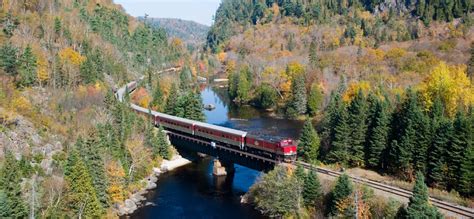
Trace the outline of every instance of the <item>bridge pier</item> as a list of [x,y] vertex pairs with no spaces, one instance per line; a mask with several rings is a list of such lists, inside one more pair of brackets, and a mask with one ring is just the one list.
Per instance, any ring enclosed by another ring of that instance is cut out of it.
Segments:
[[213,171],[213,175],[216,176],[225,176],[229,174],[233,174],[235,172],[235,168],[233,163],[229,162],[225,162],[218,159],[214,159]]

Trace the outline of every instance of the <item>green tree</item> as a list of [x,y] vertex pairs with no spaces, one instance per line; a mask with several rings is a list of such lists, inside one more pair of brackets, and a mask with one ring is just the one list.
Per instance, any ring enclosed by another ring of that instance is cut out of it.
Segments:
[[467,149],[466,149],[464,157],[461,166],[459,184],[459,192],[465,196],[470,197],[474,196],[474,184],[472,183],[474,180],[474,144],[471,143]]
[[408,206],[406,210],[407,218],[443,218],[443,216],[439,213],[437,209],[429,203],[428,189],[424,181],[424,177],[422,173],[418,171],[416,178],[415,185],[413,189],[413,194],[409,202]]
[[262,213],[271,217],[280,217],[287,215],[295,214],[299,209],[301,197],[300,196],[299,184],[296,177],[292,176],[288,172],[284,166],[278,166],[274,169],[266,174],[255,184],[251,187],[249,192],[251,200]]
[[429,183],[437,187],[441,188],[445,188],[446,184],[447,176],[447,150],[448,150],[453,129],[452,124],[448,119],[443,119],[440,124],[434,135],[433,141],[429,151],[428,175]]
[[267,84],[263,84],[258,87],[257,92],[258,94],[256,102],[262,109],[269,109],[275,107],[277,103],[277,95],[278,95],[274,88]]
[[178,93],[178,89],[176,84],[174,82],[171,86],[171,88],[168,97],[166,101],[166,104],[164,112],[167,114],[174,115],[176,115],[177,111],[177,98],[179,94]]
[[16,218],[24,218],[28,216],[28,212],[27,207],[25,203],[22,199],[21,184],[22,179],[22,174],[18,162],[14,156],[10,151],[5,154],[5,159],[2,167],[0,171],[0,190],[4,191],[6,198],[6,206],[8,209],[7,213],[9,217]]
[[20,78],[19,84],[22,86],[26,87],[31,86],[36,82],[37,76],[36,71],[37,63],[37,59],[35,55],[32,52],[30,45],[29,46],[28,44],[23,53],[20,57],[18,61],[18,70],[21,80]]
[[75,161],[67,164],[70,170],[70,174],[65,177],[68,184],[68,190],[67,199],[68,207],[77,215],[81,215],[85,217],[100,217],[104,212],[93,185],[93,182],[85,164],[83,160],[79,156],[77,152],[73,151],[69,156],[75,156],[75,158],[69,159]]
[[184,66],[179,76],[180,78],[180,89],[186,90],[187,89],[191,87],[192,81],[192,74],[191,70],[188,66]]
[[56,36],[56,38],[60,38],[59,37],[61,33],[62,27],[62,23],[60,18],[59,17],[55,17],[54,20],[54,29]]
[[327,160],[332,163],[339,163],[344,165],[348,164],[350,157],[349,151],[350,137],[347,133],[350,133],[350,128],[348,124],[348,115],[346,107],[343,105],[339,112],[337,114],[335,119],[334,117],[334,136],[331,142],[331,147],[328,155]]
[[308,119],[305,123],[299,140],[298,148],[298,152],[299,156],[302,156],[305,161],[309,162],[313,162],[317,160],[319,153],[320,141],[319,137],[312,124],[311,120]]
[[312,68],[316,68],[318,64],[319,60],[318,54],[317,53],[317,49],[315,41],[314,40],[310,43],[309,52],[309,61],[310,65]]
[[389,126],[390,118],[387,107],[388,107],[386,101],[380,100],[376,100],[371,106],[373,106],[372,113],[372,117],[373,123],[371,130],[368,134],[368,144],[366,158],[367,156],[367,166],[373,168],[381,167],[383,158],[382,154],[386,147],[388,143]]
[[319,202],[321,198],[323,193],[322,192],[321,185],[319,179],[317,175],[314,171],[310,171],[305,179],[304,184],[303,192],[302,195],[304,200],[304,204],[309,207],[315,207],[318,202]]
[[188,94],[186,107],[184,107],[185,111],[185,116],[183,117],[190,119],[198,121],[203,121],[205,120],[205,116],[203,112],[203,107],[202,98],[198,89],[197,91],[197,88],[195,92],[190,91]]
[[160,79],[158,78],[157,82],[156,82],[152,97],[153,98],[151,104],[149,104],[160,112],[163,111],[164,107],[164,94],[161,87],[160,83]]
[[347,198],[352,194],[353,190],[353,186],[349,177],[347,174],[343,174],[338,178],[334,187],[330,194],[330,200],[328,208],[328,213],[333,216],[337,215],[338,211],[337,207],[340,202]]
[[9,42],[4,44],[3,44],[1,48],[0,49],[0,66],[7,74],[11,76],[16,77],[18,73],[17,68],[17,57],[18,49],[15,47]]
[[458,111],[456,115],[455,119],[453,123],[453,129],[452,136],[450,140],[451,143],[447,153],[448,179],[448,189],[455,189],[459,192],[461,190],[460,183],[461,172],[461,167],[465,157],[464,155],[465,151],[469,149],[472,140],[471,140],[473,133],[472,125],[466,116],[463,111]]
[[288,103],[287,110],[287,115],[291,117],[296,117],[299,115],[306,113],[307,109],[307,95],[305,85],[305,79],[304,75],[299,75],[294,77],[292,81],[291,92],[291,97]]
[[0,217],[5,218],[9,217],[10,215],[10,210],[8,204],[8,198],[6,194],[3,190],[0,190]]
[[100,155],[102,154],[98,147],[99,141],[96,135],[96,130],[91,130],[84,143],[82,148],[78,148],[80,151],[81,156],[85,163],[92,180],[92,183],[97,194],[97,198],[98,198],[103,208],[107,208],[109,205],[109,201],[107,191],[109,185],[107,177],[104,166],[105,166],[102,158]]
[[241,70],[241,72],[238,76],[238,82],[236,90],[236,101],[239,103],[247,103],[250,99],[250,92],[251,84],[247,76],[244,72],[242,72],[246,70]]
[[308,98],[308,112],[311,116],[315,116],[318,112],[320,109],[324,99],[324,94],[320,87],[316,84],[311,85],[311,89]]
[[155,154],[156,156],[156,153],[160,156],[165,159],[171,159],[170,147],[168,142],[167,137],[162,126],[160,126],[156,135],[155,134],[154,142]]
[[350,165],[355,166],[364,166],[364,148],[366,136],[367,128],[367,117],[368,113],[367,102],[362,91],[360,89],[357,94],[350,104],[348,108],[348,115],[349,113],[348,122],[350,131],[349,154],[349,161]]
[[469,60],[468,65],[467,74],[468,76],[471,80],[474,79],[474,42],[472,43],[471,44],[471,48],[470,50],[471,56]]

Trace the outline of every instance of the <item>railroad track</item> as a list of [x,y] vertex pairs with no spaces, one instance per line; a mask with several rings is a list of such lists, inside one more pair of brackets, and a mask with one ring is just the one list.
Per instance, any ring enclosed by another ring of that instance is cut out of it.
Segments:
[[[413,193],[408,190],[384,184],[377,181],[362,178],[348,175],[356,183],[362,184],[372,188],[376,189],[406,198],[410,198]],[[434,198],[430,197],[429,199],[432,204],[440,209],[450,212],[454,214],[462,216],[464,218],[474,218],[474,209],[461,206],[450,203]],[[295,162],[301,164],[304,168],[312,170],[327,175],[335,177],[339,177],[343,173],[323,168],[317,167],[310,164],[299,161]]]

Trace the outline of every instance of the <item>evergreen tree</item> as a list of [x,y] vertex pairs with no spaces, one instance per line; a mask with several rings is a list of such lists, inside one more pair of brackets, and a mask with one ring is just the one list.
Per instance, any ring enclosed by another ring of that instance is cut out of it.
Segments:
[[316,68],[318,64],[319,58],[317,52],[316,44],[314,40],[310,43],[309,52],[309,61],[310,65],[312,68]]
[[465,154],[463,160],[461,164],[459,184],[459,189],[460,193],[467,197],[473,197],[474,195],[474,183],[472,183],[474,180],[474,144],[471,143],[467,149],[466,148]]
[[67,199],[68,207],[77,215],[81,214],[83,216],[87,218],[90,217],[100,217],[104,211],[97,196],[97,194],[94,188],[92,179],[83,160],[79,156],[78,154],[72,154],[69,156],[75,156],[75,160],[69,168],[71,173],[65,177],[68,184],[68,190],[69,188]]
[[350,131],[349,154],[349,161],[352,166],[364,166],[364,148],[367,129],[367,114],[368,116],[367,102],[362,91],[359,89],[355,98],[351,102],[348,108],[349,117],[348,122]]
[[455,118],[453,125],[453,130],[452,134],[450,147],[447,151],[448,181],[448,189],[455,189],[459,192],[461,189],[460,184],[461,170],[461,166],[465,156],[464,155],[465,151],[469,149],[472,133],[474,130],[470,127],[472,126],[469,122],[465,115],[462,111],[458,111]]
[[350,141],[350,137],[348,133],[350,133],[350,128],[348,124],[348,115],[346,107],[343,104],[341,111],[339,111],[337,116],[335,119],[334,138],[331,143],[331,147],[328,155],[327,160],[332,163],[339,163],[345,165],[347,165],[350,159],[349,148]]
[[471,80],[474,79],[474,42],[472,43],[471,44],[471,51],[470,49],[471,56],[469,60],[468,65],[467,74],[468,76]]
[[413,189],[413,194],[410,200],[407,208],[406,213],[407,218],[443,218],[443,216],[439,213],[437,209],[429,203],[428,189],[424,182],[424,177],[422,173],[418,171],[416,178],[415,185]]
[[345,199],[351,195],[353,191],[353,186],[347,174],[343,174],[338,178],[334,188],[333,189],[330,194],[330,200],[328,208],[328,213],[333,216],[337,215],[338,212],[337,207],[339,202]]
[[0,66],[7,74],[11,76],[16,77],[18,73],[17,68],[17,57],[18,49],[15,47],[9,42],[4,44],[0,48]]
[[161,87],[160,83],[160,79],[158,78],[157,82],[156,82],[154,91],[153,92],[152,101],[150,105],[158,111],[160,112],[163,111],[164,107],[163,108],[164,102],[164,94]]
[[318,135],[313,126],[311,120],[307,119],[305,123],[299,140],[298,148],[298,152],[299,156],[302,156],[304,160],[308,162],[312,162],[316,161],[318,157],[320,144],[320,140]]
[[416,171],[421,171],[422,173],[426,173],[427,159],[428,149],[430,144],[432,140],[432,133],[431,128],[430,119],[427,114],[424,113],[421,109],[421,107],[417,107],[413,121],[414,121],[416,133],[415,134],[415,139],[414,146],[412,151],[412,155],[413,171],[418,172]]
[[291,90],[292,92],[291,97],[288,104],[287,111],[287,115],[291,117],[295,117],[302,114],[306,113],[307,109],[307,97],[305,85],[305,80],[304,75],[298,75],[300,76],[295,76],[292,82]]
[[6,194],[3,190],[0,190],[0,218],[8,218],[10,215],[10,210],[8,204],[8,198]]
[[106,174],[104,167],[104,163],[102,158],[100,155],[101,153],[98,146],[99,144],[98,140],[96,136],[96,130],[92,130],[84,143],[83,148],[79,148],[80,152],[81,152],[81,156],[85,163],[87,167],[89,173],[92,179],[92,183],[95,189],[98,198],[103,207],[106,208],[108,207],[109,203],[107,192],[108,186],[108,182]]
[[372,111],[373,111],[372,116],[373,123],[371,130],[368,134],[368,145],[366,157],[367,157],[367,166],[373,168],[381,167],[383,158],[383,152],[388,144],[389,124],[390,117],[389,116],[386,102],[382,100],[375,100]]
[[277,95],[278,95],[274,88],[267,84],[262,84],[258,89],[257,103],[261,109],[270,109],[276,106],[277,102]]
[[180,89],[185,90],[191,87],[192,79],[192,74],[191,70],[188,66],[184,66],[179,76],[180,78]]
[[241,70],[241,72],[238,76],[238,83],[236,89],[236,101],[239,103],[247,103],[250,99],[250,92],[251,84],[249,80],[248,79],[247,75],[242,72],[246,70]]
[[306,175],[304,167],[300,164],[298,164],[296,165],[296,169],[294,173],[294,174],[296,178],[297,179],[301,186],[304,186],[305,178],[306,180]]
[[166,104],[164,112],[167,114],[174,115],[176,115],[177,111],[177,107],[178,89],[175,83],[174,82],[171,86],[171,88],[168,97],[166,101]]
[[36,60],[37,62],[36,57],[32,52],[30,45],[28,45],[25,49],[23,53],[20,57],[18,63],[19,66],[18,69],[21,80],[19,82],[20,85],[25,87],[33,85],[36,81],[37,76],[36,73],[36,67],[37,65]]
[[318,85],[314,84],[313,84],[310,91],[308,98],[308,112],[311,116],[315,116],[318,112],[319,111],[324,99],[324,95],[322,91]]
[[61,35],[62,23],[59,17],[55,17],[54,20],[54,30],[56,34],[57,37],[59,37],[60,33]]
[[302,194],[304,201],[305,205],[309,207],[315,207],[316,205],[319,201],[322,196],[322,192],[321,185],[319,179],[317,175],[314,171],[310,171],[305,179],[304,183],[303,194]]
[[449,148],[450,139],[452,135],[452,123],[447,119],[443,119],[440,124],[434,135],[432,144],[429,151],[428,175],[429,183],[436,187],[445,188],[446,184],[445,181],[447,178],[447,174],[446,170],[447,164],[447,151]]
[[203,112],[203,105],[201,96],[199,92],[196,88],[196,92],[189,91],[188,95],[187,102],[185,107],[184,108],[186,112],[184,117],[190,119],[198,121],[203,121],[205,120],[205,116]]
[[166,135],[162,126],[160,126],[156,135],[154,142],[154,148],[156,148],[159,150],[157,151],[160,156],[165,159],[171,159],[171,156],[169,148],[169,143],[168,143]]
[[2,167],[0,171],[0,191],[4,192],[6,197],[6,201],[4,204],[8,210],[8,217],[15,218],[26,218],[28,215],[28,210],[26,205],[22,198],[21,186],[22,176],[20,168],[18,162],[14,156],[10,151],[5,154],[5,160]]

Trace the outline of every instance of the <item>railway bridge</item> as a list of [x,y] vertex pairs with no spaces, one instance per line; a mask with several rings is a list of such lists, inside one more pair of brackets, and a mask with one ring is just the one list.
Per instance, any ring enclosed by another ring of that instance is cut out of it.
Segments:
[[[259,171],[267,171],[273,169],[274,165],[284,162],[293,162],[296,158],[296,145],[289,139],[274,141],[261,139],[255,136],[247,135],[247,132],[177,117],[161,113],[144,108],[130,102],[130,107],[136,112],[150,118],[154,123],[155,126],[162,126],[166,131],[170,141],[175,148],[184,156],[194,153],[202,153],[217,158],[214,164],[214,175],[225,175],[229,172],[233,172],[233,164],[238,164]],[[126,92],[133,92],[138,85],[137,82],[131,82],[116,91],[116,96],[119,101],[123,101]]]

